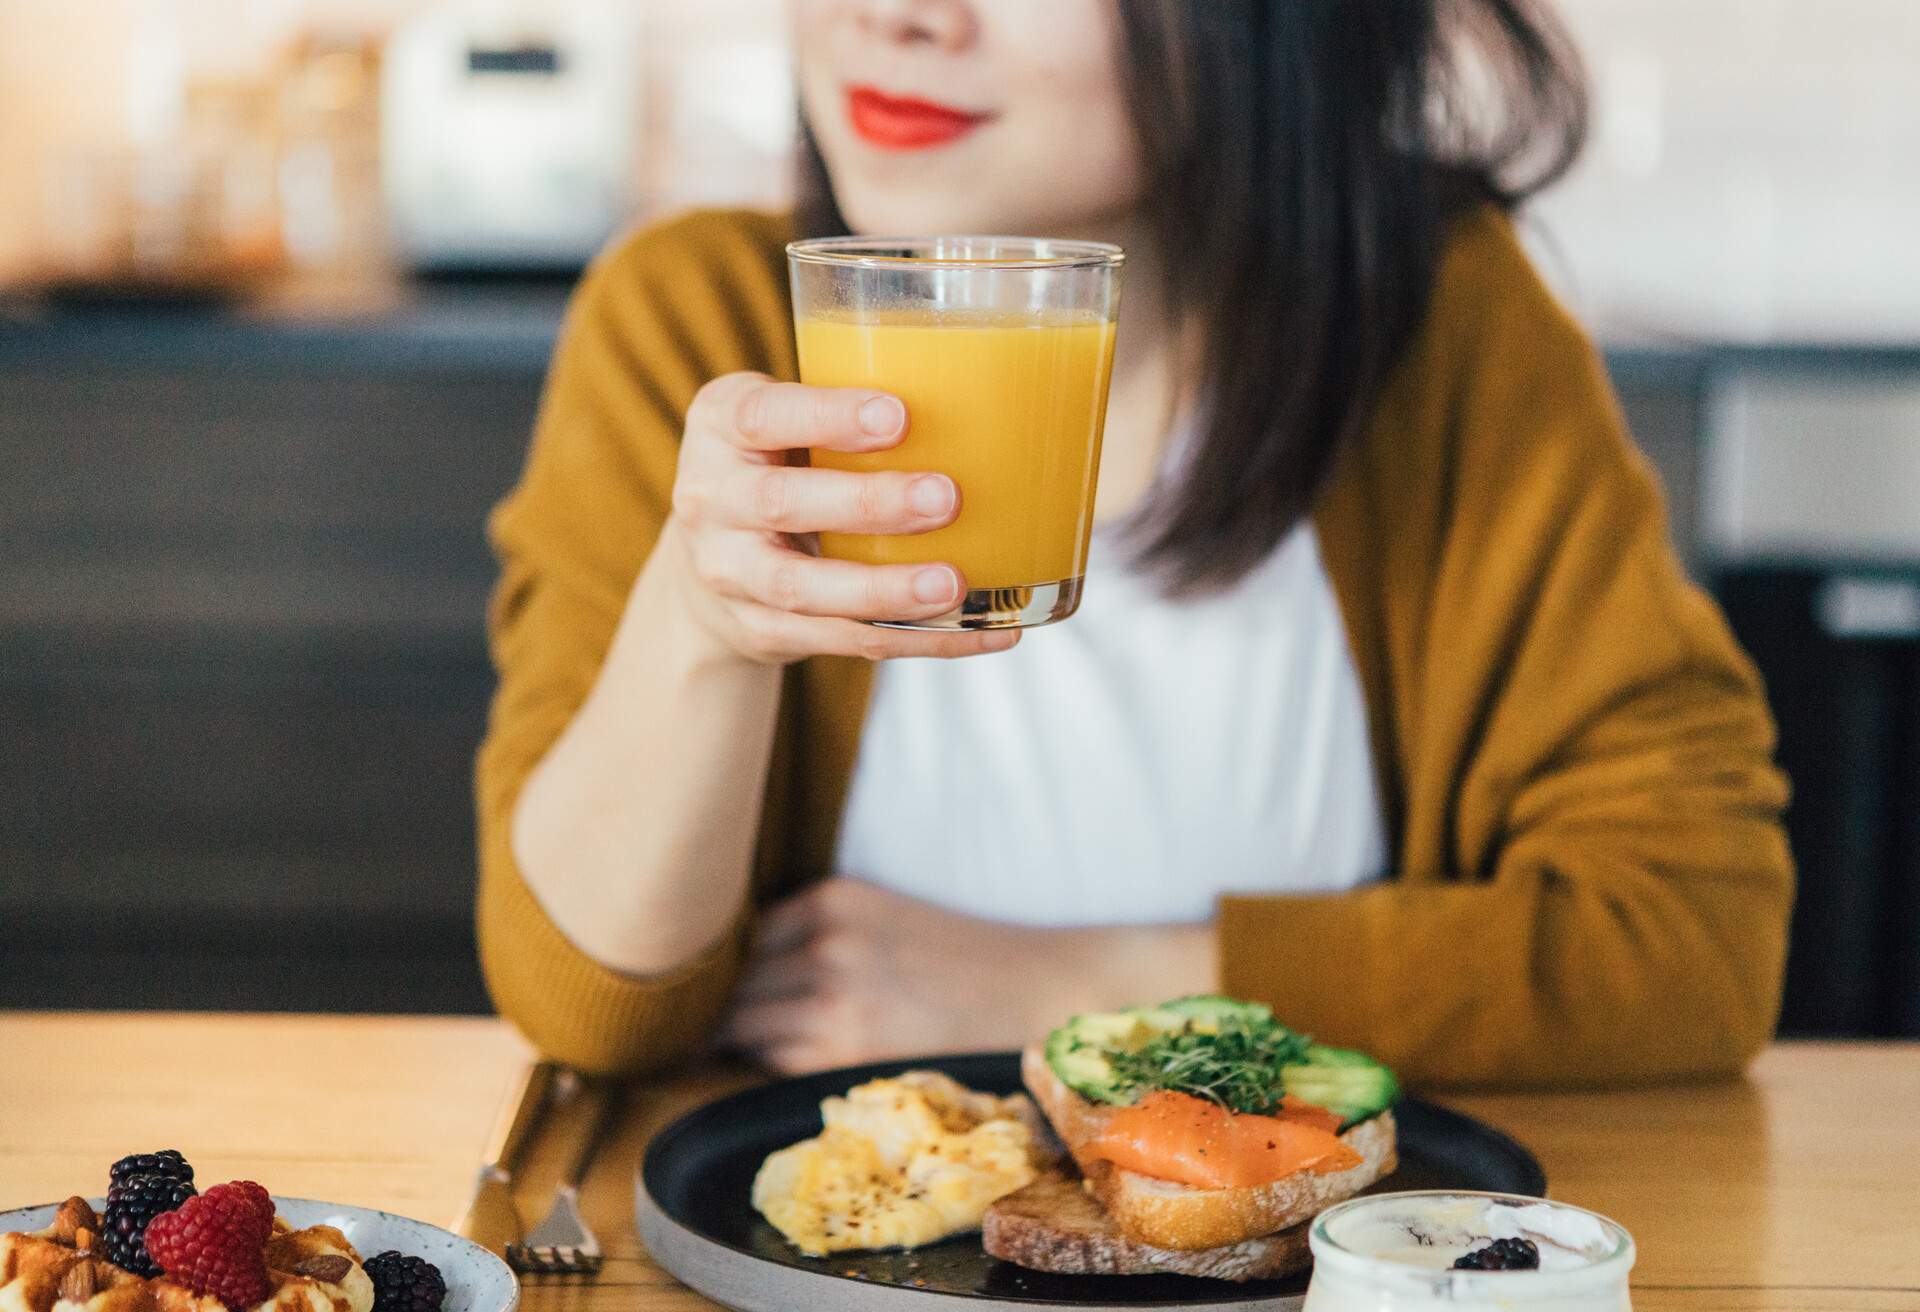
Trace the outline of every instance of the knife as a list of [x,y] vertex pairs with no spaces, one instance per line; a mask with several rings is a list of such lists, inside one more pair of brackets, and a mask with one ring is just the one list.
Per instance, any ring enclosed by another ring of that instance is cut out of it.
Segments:
[[488,1141],[485,1164],[480,1167],[471,1199],[453,1230],[497,1254],[503,1254],[508,1244],[519,1242],[524,1231],[512,1197],[512,1172],[531,1133],[547,1107],[558,1068],[553,1062],[530,1063],[502,1106]]

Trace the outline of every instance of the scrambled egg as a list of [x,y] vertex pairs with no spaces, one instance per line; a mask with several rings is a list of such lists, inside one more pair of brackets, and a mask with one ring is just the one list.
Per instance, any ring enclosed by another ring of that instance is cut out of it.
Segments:
[[1023,1094],[1005,1098],[973,1092],[937,1071],[912,1071],[896,1078],[873,1081],[822,1103],[824,1133],[768,1155],[751,1190],[754,1206],[801,1251],[812,1257],[847,1250],[921,1246],[979,1227],[990,1203],[1031,1183],[1044,1159],[1045,1138],[1037,1111]]

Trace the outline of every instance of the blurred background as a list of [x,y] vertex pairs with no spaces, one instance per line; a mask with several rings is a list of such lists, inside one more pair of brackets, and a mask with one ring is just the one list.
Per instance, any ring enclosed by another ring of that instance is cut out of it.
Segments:
[[[472,948],[470,768],[491,684],[481,627],[492,570],[481,523],[517,473],[569,285],[590,253],[620,229],[695,205],[783,203],[794,99],[779,0],[0,0],[0,954],[0,1007],[236,1007],[335,1010],[486,1010]],[[1784,1028],[1799,1033],[1920,1034],[1920,256],[1920,4],[1906,0],[1557,0],[1586,53],[1597,96],[1595,134],[1582,167],[1527,214],[1527,235],[1549,276],[1601,339],[1636,435],[1665,477],[1682,555],[1725,606],[1768,681],[1796,794],[1789,825],[1802,873]]]

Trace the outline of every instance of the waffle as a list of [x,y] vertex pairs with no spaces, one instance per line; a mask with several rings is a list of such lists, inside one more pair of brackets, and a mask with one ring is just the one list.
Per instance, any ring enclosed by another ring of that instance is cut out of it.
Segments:
[[[90,1205],[76,1196],[62,1205],[53,1225],[39,1232],[0,1234],[0,1312],[192,1312],[229,1312],[218,1299],[198,1295],[166,1278],[146,1279],[125,1271],[92,1252],[99,1223]],[[324,1225],[295,1230],[278,1216],[264,1253],[271,1292],[252,1312],[370,1312],[374,1290],[357,1253],[339,1230]]]

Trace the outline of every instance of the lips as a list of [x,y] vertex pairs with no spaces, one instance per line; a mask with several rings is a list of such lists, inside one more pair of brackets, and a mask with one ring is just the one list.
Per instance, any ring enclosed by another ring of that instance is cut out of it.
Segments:
[[971,112],[912,97],[890,95],[871,87],[859,86],[847,90],[847,115],[854,132],[869,144],[887,150],[913,150],[937,147],[956,141],[994,117],[990,114]]

